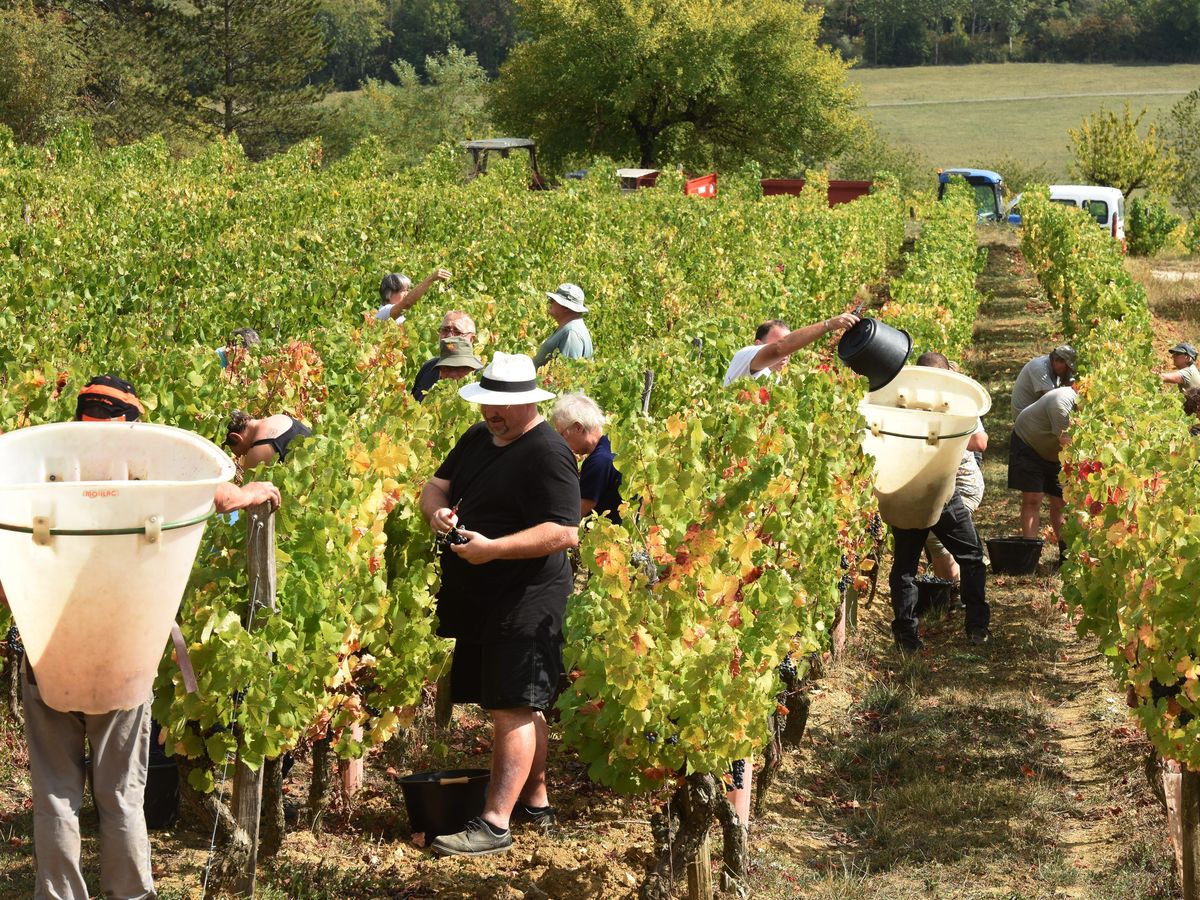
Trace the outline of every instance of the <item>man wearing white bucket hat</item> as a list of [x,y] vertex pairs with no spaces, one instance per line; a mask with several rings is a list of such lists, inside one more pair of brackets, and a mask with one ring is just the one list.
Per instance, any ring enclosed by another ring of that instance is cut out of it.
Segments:
[[[96,714],[61,711],[43,702],[35,674],[27,661],[22,673],[25,720],[33,798],[36,881],[34,897],[85,900],[90,896],[80,868],[81,845],[79,815],[84,793],[86,739],[91,760],[93,798],[99,817],[100,895],[115,898],[152,898],[156,896],[151,872],[150,847],[143,807],[147,777],[151,721],[150,698],[137,707]],[[133,422],[144,411],[132,384],[106,374],[93,379],[79,392],[75,420]],[[275,508],[281,500],[276,486],[258,481],[241,487],[223,482],[215,492],[214,502],[218,512],[228,512],[268,501]]]
[[568,359],[590,358],[594,355],[590,333],[581,316],[588,311],[583,290],[573,283],[562,283],[554,292],[547,292],[548,313],[558,325],[557,329],[539,348],[533,360],[536,368],[540,368],[548,362],[555,352]]
[[567,443],[539,413],[536,404],[555,395],[537,388],[535,367],[530,357],[497,352],[479,380],[458,390],[463,399],[480,405],[483,420],[466,431],[422,491],[421,508],[434,533],[445,536],[442,554],[442,585],[438,595],[439,635],[456,638],[450,681],[454,702],[477,702],[492,714],[494,727],[491,779],[482,815],[466,823],[463,831],[437,838],[431,846],[441,855],[479,855],[503,852],[511,847],[510,823],[552,824],[555,815],[547,796],[545,776],[548,728],[544,713],[553,705],[561,675],[562,624],[573,575],[565,550],[577,546],[581,491],[575,458]]

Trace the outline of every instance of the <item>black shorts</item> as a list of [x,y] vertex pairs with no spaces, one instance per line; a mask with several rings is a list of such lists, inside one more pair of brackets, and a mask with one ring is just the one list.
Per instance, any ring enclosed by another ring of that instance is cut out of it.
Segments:
[[533,708],[544,712],[551,709],[558,694],[562,673],[561,639],[534,639],[500,643],[478,644],[460,640],[456,641],[451,668],[451,692],[455,703],[476,703],[486,709]]
[[1063,492],[1059,477],[1062,464],[1058,461],[1046,461],[1014,431],[1011,435],[1007,487],[1026,493],[1044,493],[1057,498],[1063,498]]

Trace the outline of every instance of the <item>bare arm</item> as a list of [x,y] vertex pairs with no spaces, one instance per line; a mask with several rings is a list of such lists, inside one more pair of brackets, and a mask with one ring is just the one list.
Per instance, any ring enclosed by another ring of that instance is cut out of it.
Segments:
[[490,539],[481,534],[465,529],[459,529],[460,533],[469,540],[466,544],[450,546],[454,552],[471,564],[476,565],[500,559],[511,560],[541,558],[578,545],[578,527],[546,522],[500,538]]
[[231,483],[221,483],[215,491],[214,502],[217,512],[224,513],[242,509],[268,501],[273,509],[277,509],[281,501],[280,493],[277,487],[269,482],[253,482],[240,487]]
[[581,499],[581,518],[585,517],[595,509],[596,505],[596,500]]
[[1162,382],[1172,384],[1181,384],[1183,380],[1183,370],[1176,370],[1174,371],[1161,373],[1160,377]]
[[420,509],[431,529],[437,533],[444,533],[450,530],[457,522],[457,516],[452,513],[449,499],[450,481],[435,476],[430,478],[424,486],[420,499]]
[[392,318],[396,317],[400,312],[412,308],[416,303],[429,289],[435,282],[448,280],[451,276],[450,270],[440,267],[422,281],[407,293],[403,300],[392,309]]
[[847,329],[859,321],[859,317],[851,313],[842,313],[837,316],[804,327],[791,332],[779,340],[765,345],[756,353],[750,367],[752,372],[758,372],[776,365],[798,350],[810,344],[826,334]]
[[971,436],[967,444],[967,450],[971,452],[982,452],[986,451],[988,443],[988,436],[986,431],[979,431]]

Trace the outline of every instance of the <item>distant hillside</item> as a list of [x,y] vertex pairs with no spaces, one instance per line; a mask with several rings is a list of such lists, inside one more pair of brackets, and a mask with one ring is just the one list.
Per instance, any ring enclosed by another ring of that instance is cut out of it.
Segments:
[[1147,107],[1150,119],[1163,115],[1190,90],[1200,87],[1200,64],[1150,65],[1015,63],[885,69],[855,69],[850,78],[862,87],[865,111],[889,141],[907,144],[936,166],[990,165],[1007,156],[1046,166],[1055,177],[1065,178],[1070,160],[1067,132],[1100,107],[1120,108],[1128,99],[1135,111]]

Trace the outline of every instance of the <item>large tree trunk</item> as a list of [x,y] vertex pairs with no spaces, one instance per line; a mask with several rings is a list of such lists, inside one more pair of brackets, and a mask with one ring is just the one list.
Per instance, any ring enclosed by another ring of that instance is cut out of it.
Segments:
[[232,89],[234,84],[232,35],[230,9],[232,0],[223,0],[223,30],[222,53],[224,57],[224,77],[225,93],[223,105],[223,133],[226,138],[232,135],[235,129]]

